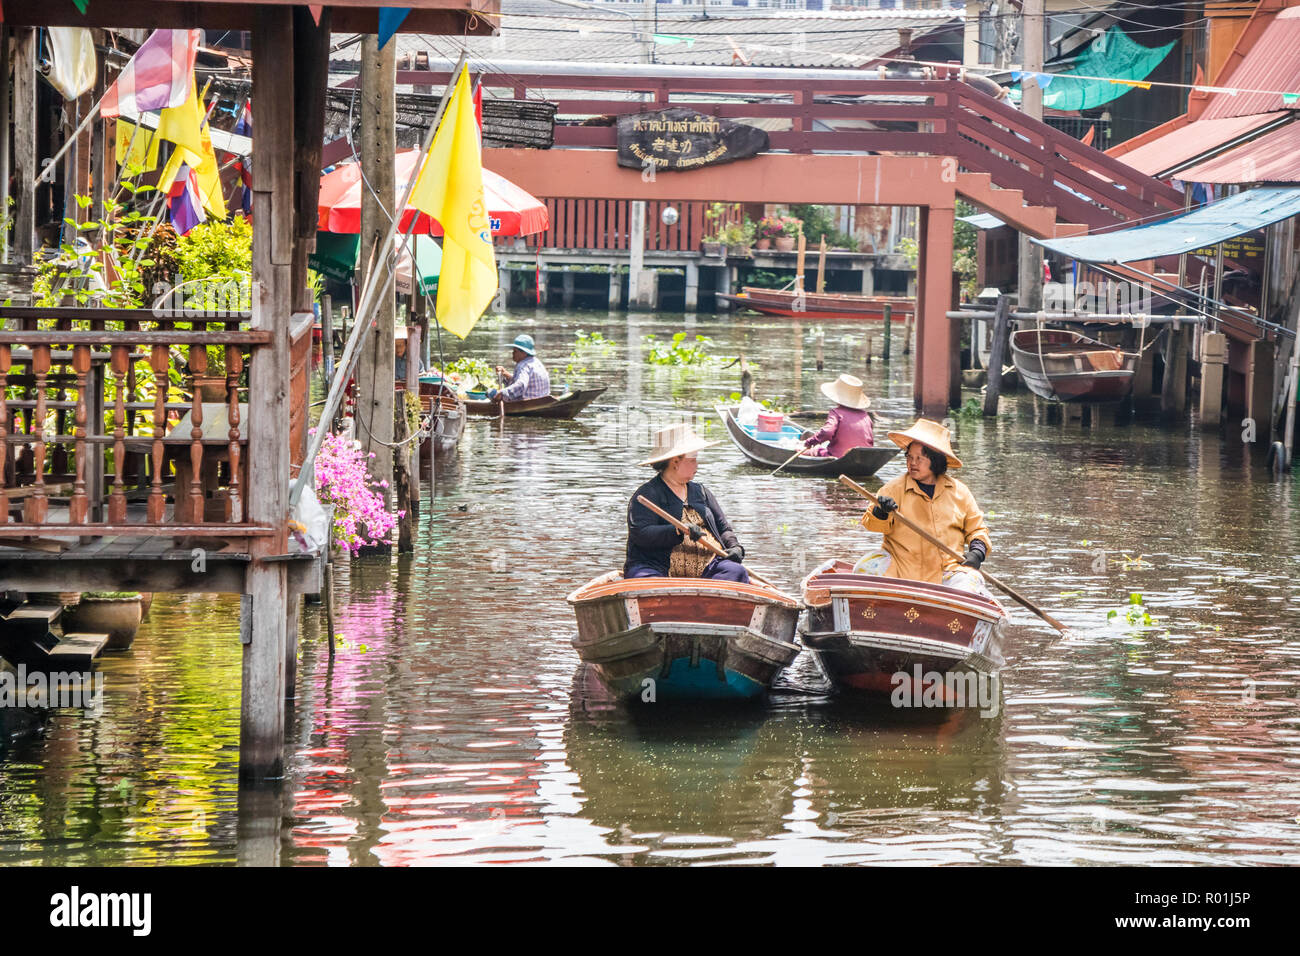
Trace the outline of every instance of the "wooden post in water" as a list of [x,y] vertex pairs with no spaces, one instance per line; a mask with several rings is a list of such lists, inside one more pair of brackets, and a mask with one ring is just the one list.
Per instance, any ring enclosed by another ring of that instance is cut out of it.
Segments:
[[882,360],[887,363],[890,361],[892,345],[892,304],[886,303],[883,307],[883,351]]
[[816,368],[820,373],[824,368],[824,346],[825,334],[823,330],[818,329],[815,335],[816,352]]
[[984,417],[997,417],[1002,377],[1002,370],[1005,363],[1008,343],[1008,327],[1010,312],[1010,297],[1006,295],[999,295],[996,306],[992,329],[992,336],[983,412]]
[[824,233],[820,240],[819,247],[818,270],[816,288],[816,292],[821,295],[825,290],[825,273],[827,246]]
[[1162,384],[1161,409],[1164,414],[1177,414],[1185,411],[1187,392],[1187,376],[1188,330],[1171,327],[1169,331],[1168,347]]
[[865,364],[869,365],[873,362],[874,344],[874,334],[869,332],[866,336],[865,355]]
[[[321,297],[322,356],[327,390],[333,379],[335,359],[333,337],[333,320],[332,297],[327,294]],[[322,427],[329,427],[330,423],[322,423]]]
[[805,267],[806,269],[806,237],[801,229],[798,237],[797,250],[796,277],[796,292],[802,293],[806,287]]
[[910,314],[905,316],[904,339],[902,354],[908,356],[911,352],[912,333],[914,316]]

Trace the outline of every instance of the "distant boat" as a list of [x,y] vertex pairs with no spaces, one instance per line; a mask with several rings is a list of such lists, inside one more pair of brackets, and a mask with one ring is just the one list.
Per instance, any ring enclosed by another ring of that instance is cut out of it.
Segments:
[[1127,397],[1131,391],[1139,354],[1122,350],[1070,330],[1033,328],[1016,331],[1011,337],[1012,358],[1021,379],[1034,394],[1051,401],[1093,403],[1117,401]]
[[618,570],[600,576],[566,596],[577,618],[578,637],[572,642],[582,661],[592,666],[603,685],[616,697],[626,700],[664,701],[669,699],[742,700],[763,695],[783,668],[792,662],[800,650],[794,640],[801,605],[793,597],[766,586],[694,578],[656,577],[624,579]]
[[[780,432],[768,433],[759,432],[752,426],[743,426],[736,420],[736,407],[719,406],[715,409],[725,424],[729,437],[748,459],[761,466],[775,468],[787,460],[796,448],[804,429],[786,423]],[[828,475],[846,474],[855,477],[872,476],[881,466],[898,454],[900,449],[892,443],[888,445],[868,448],[856,448],[839,458],[829,457],[801,456],[786,464],[782,471],[805,474]]]
[[893,321],[901,321],[915,314],[915,298],[899,296],[874,296],[844,293],[818,293],[748,287],[744,287],[739,294],[716,293],[717,300],[728,302],[737,309],[748,309],[765,314],[799,318],[804,317],[883,320],[885,304],[890,306]]
[[423,441],[421,445],[421,461],[428,461],[430,440],[436,442],[435,455],[439,458],[454,451],[463,432],[466,415],[465,404],[451,388],[429,376],[430,380],[420,379],[419,394],[423,413],[430,414],[434,411],[435,401],[440,408],[435,418],[435,430],[433,435]]
[[974,593],[919,581],[852,573],[852,563],[834,560],[819,567],[802,582],[802,599],[809,612],[801,637],[829,681],[842,691],[887,699],[894,689],[894,674],[913,675],[918,664],[922,673],[996,673],[1002,664],[1001,643],[1006,613],[997,601]]
[[[577,390],[561,395],[505,402],[505,415],[561,419],[572,419],[607,389],[603,386],[598,388]],[[470,416],[495,417],[501,414],[499,404],[489,400],[465,400],[465,407]]]

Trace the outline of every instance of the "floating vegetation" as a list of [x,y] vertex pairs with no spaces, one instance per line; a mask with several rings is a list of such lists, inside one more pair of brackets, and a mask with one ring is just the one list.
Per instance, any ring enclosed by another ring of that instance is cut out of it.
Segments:
[[710,354],[709,349],[713,343],[712,339],[702,335],[696,335],[693,342],[688,342],[686,332],[678,332],[672,336],[672,344],[668,346],[661,346],[652,334],[645,336],[643,341],[650,347],[646,359],[649,364],[662,366],[683,367],[708,367],[718,365],[722,360]]
[[1107,623],[1126,623],[1131,626],[1155,626],[1156,619],[1147,611],[1142,602],[1142,596],[1140,592],[1131,592],[1128,605],[1122,608],[1112,609],[1107,612]]
[[575,356],[581,352],[607,355],[615,349],[616,345],[612,340],[607,339],[599,332],[588,333],[579,328],[576,332],[573,351],[571,354]]

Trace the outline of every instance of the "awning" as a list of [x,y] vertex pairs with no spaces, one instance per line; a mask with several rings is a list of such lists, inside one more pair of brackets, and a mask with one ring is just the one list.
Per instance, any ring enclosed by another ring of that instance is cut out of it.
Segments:
[[[1090,109],[1109,102],[1128,92],[1147,77],[1166,58],[1174,42],[1158,47],[1147,47],[1130,38],[1118,25],[1113,25],[1105,33],[1095,39],[1073,63],[1070,70],[1040,75],[1040,85],[1044,85],[1042,101],[1043,108],[1070,111]],[[1085,79],[1081,77],[1105,77],[1109,79]]]
[[[1209,120],[1196,120],[1126,152],[1109,151],[1109,155],[1143,173],[1157,178],[1203,156],[1212,155],[1234,141],[1250,135],[1270,125],[1289,119],[1288,113],[1274,113]],[[1178,172],[1178,178],[1199,182]]]
[[1300,123],[1292,122],[1203,162],[1179,172],[1178,177],[1188,182],[1223,184],[1250,184],[1262,182],[1300,183]]
[[957,217],[958,220],[968,223],[978,229],[983,230],[997,228],[1007,224],[1003,220],[991,214],[985,213],[981,213],[968,216]]
[[1300,187],[1262,187],[1238,194],[1165,221],[1141,225],[1125,230],[1080,237],[1032,241],[1069,258],[1087,262],[1122,263],[1160,258],[1210,246],[1265,226],[1300,214]]

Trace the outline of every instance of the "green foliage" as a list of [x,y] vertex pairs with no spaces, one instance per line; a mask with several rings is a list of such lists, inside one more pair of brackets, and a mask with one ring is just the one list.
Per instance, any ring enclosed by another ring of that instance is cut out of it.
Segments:
[[[957,219],[954,226],[954,247],[953,270],[960,277],[961,291],[965,299],[972,301],[979,291],[977,286],[978,272],[977,250],[978,230],[972,224]],[[976,211],[974,207],[958,199],[956,206],[956,216],[960,217],[972,215]]]
[[709,354],[708,348],[713,344],[710,338],[700,335],[695,335],[693,343],[687,341],[687,332],[678,332],[673,336],[671,345],[665,347],[658,344],[653,335],[644,336],[644,342],[650,346],[646,361],[651,365],[682,367],[689,366],[705,366],[718,364],[721,360]]
[[[98,234],[101,248],[93,251],[80,250],[73,242],[61,244],[56,257],[39,261],[33,285],[33,301],[40,306],[58,306],[66,296],[82,306],[94,301],[110,308],[140,308],[146,294],[145,271],[156,264],[145,253],[150,243],[142,234],[157,218],[131,210],[112,200],[106,200],[103,218],[81,222],[66,216],[64,222],[73,232],[91,241]],[[90,196],[78,195],[74,197],[79,209],[86,210],[94,203]],[[137,192],[153,187],[140,187]]]
[[580,352],[601,354],[606,355],[612,352],[616,346],[614,342],[604,338],[600,332],[587,333],[580,329],[576,331],[573,356]]
[[754,270],[748,274],[745,284],[753,287],[777,289],[789,284],[790,280],[777,273],[765,270]]
[[900,252],[906,259],[910,268],[914,270],[917,268],[919,260],[919,248],[916,240],[909,237],[903,237],[898,239],[897,245]]
[[1107,622],[1122,622],[1132,626],[1155,626],[1155,619],[1142,604],[1142,596],[1140,592],[1131,592],[1128,605],[1119,609],[1111,609],[1107,614]]
[[967,399],[960,409],[949,410],[953,416],[965,420],[977,420],[983,417],[983,409],[980,400],[972,397]]
[[496,386],[495,370],[483,360],[467,357],[461,357],[447,364],[443,374],[454,384],[459,384],[465,391],[481,390]]
[[815,204],[794,204],[789,207],[791,216],[802,221],[802,230],[809,246],[817,245],[824,236],[829,247],[845,248],[856,251],[858,242],[854,237],[840,231],[835,226],[829,207]]
[[140,592],[132,591],[89,591],[82,594],[82,599],[96,599],[115,600],[140,599],[142,596]]

